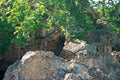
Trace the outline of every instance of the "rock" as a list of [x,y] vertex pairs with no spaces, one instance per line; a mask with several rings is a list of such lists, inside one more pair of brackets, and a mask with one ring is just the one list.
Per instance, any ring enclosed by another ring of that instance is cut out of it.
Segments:
[[97,48],[96,46],[96,51],[99,53],[110,53],[112,50],[112,45],[114,45],[112,37],[112,34],[108,31],[106,26],[101,23],[99,24],[92,30],[88,36],[88,38],[87,42],[90,44],[96,44]]
[[66,74],[64,80],[77,80],[75,76],[75,74],[69,73],[70,74]]
[[67,73],[65,76],[64,80],[84,80],[79,76],[78,76],[73,73]]
[[[55,55],[58,55],[56,56],[60,55],[61,52],[64,46],[65,38],[66,37],[58,32],[53,31],[51,32],[46,33],[46,34],[43,38],[39,37],[35,40],[38,41],[34,44],[38,45],[39,49],[40,51],[40,49],[46,51],[53,51]],[[37,44],[40,43],[40,45]]]
[[[54,77],[57,73],[57,72],[60,67],[62,63],[61,64],[62,60],[61,59],[56,57],[53,53],[53,52],[36,51],[35,51],[30,51],[28,52],[23,56],[21,60],[16,62],[12,65],[9,66],[6,72],[3,80],[47,80],[48,77],[49,79]],[[60,60],[57,60],[58,59]]]
[[62,66],[58,69],[57,76],[60,77],[64,78],[65,74],[69,72],[70,72],[67,66],[64,65]]
[[[94,42],[99,43],[110,44],[111,36],[111,35],[107,29],[107,27],[102,23],[98,23],[100,24],[96,24],[98,25],[92,30],[88,36],[88,43],[93,43]],[[110,39],[109,40],[109,41],[106,40]],[[104,43],[104,41],[105,41],[105,42]],[[107,42],[106,43],[106,41],[107,41]]]
[[86,47],[87,53],[85,57],[88,58],[97,58],[99,55],[97,51],[97,45],[98,44],[94,43],[92,44],[91,44]]
[[[74,42],[70,42],[66,45],[63,47],[63,50],[60,56],[65,59],[70,60],[75,58],[76,55],[76,59],[79,61],[84,59],[82,59],[86,53],[86,47],[87,45],[85,41],[75,40]],[[78,56],[78,55],[79,55],[80,56]],[[79,57],[79,60],[78,58]],[[81,58],[81,59],[80,60],[80,58]]]
[[84,41],[77,40],[73,42],[69,42],[63,49],[66,50],[68,50],[74,53],[76,53],[81,50],[84,50],[86,46],[86,42]]
[[118,35],[113,34],[112,37],[112,38],[114,45],[112,47],[112,51],[120,51],[120,37],[116,36]]
[[[22,59],[14,63],[13,65],[9,66],[6,72],[3,80],[119,80],[120,70],[119,71],[120,64],[115,62],[110,61],[112,60],[107,60],[106,63],[101,64],[102,62],[98,63],[100,59],[98,57],[97,59],[93,57],[93,60],[97,60],[98,59],[98,61],[94,61],[95,65],[88,65],[90,59],[88,59],[87,63],[76,62],[75,60],[67,61],[54,55],[54,53],[53,52],[37,51],[28,51],[22,58]],[[109,56],[104,56],[107,57]],[[93,62],[92,60],[91,62]],[[96,64],[97,62],[98,64]]]
[[[65,65],[66,66],[67,66],[69,70],[68,69],[68,73],[65,74],[71,73],[76,75],[75,76],[80,78],[83,79],[90,79],[90,75],[89,77],[88,72],[89,67],[83,64],[75,62],[69,61],[70,62],[66,62]],[[78,78],[78,80],[79,80],[79,79]]]
[[103,76],[102,72],[99,68],[93,67],[91,67],[88,71],[89,75],[95,78],[99,78],[97,79],[103,78]]

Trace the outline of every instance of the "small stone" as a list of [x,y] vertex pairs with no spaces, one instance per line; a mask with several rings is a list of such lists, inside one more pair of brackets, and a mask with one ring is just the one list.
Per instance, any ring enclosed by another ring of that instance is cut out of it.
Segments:
[[76,75],[72,73],[68,73],[67,75],[66,73],[64,80],[77,80],[76,76],[74,76]]

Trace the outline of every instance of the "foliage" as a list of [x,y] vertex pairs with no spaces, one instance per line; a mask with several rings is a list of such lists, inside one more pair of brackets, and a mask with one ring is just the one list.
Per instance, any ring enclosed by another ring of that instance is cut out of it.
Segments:
[[[12,27],[16,28],[15,29],[15,30],[14,34],[16,35],[16,37],[13,41],[13,42],[17,42],[17,44],[23,45],[27,43],[25,42],[32,41],[30,40],[34,39],[35,33],[38,29],[47,28],[48,28],[48,26],[44,20],[45,16],[47,12],[47,10],[41,1],[39,2],[34,2],[19,0],[20,1],[16,0],[11,1],[8,3],[13,3],[8,6],[11,6],[7,8],[9,8],[9,12],[10,14],[8,18],[9,23],[12,23]],[[11,2],[15,1],[14,2],[14,3]]]
[[91,0],[92,2],[93,7],[95,11],[95,12],[99,13],[99,17],[100,16],[97,20],[97,22],[101,21],[109,26],[110,33],[111,32],[113,32],[119,35],[120,35],[120,23],[119,25],[120,21],[120,6],[119,8],[120,4],[120,1],[116,0],[107,0],[109,1],[103,0],[99,1],[95,3],[93,0]]
[[[1,3],[3,3],[1,0],[0,5],[0,55],[1,57],[6,50],[7,52],[7,50],[11,43],[12,38],[14,37],[13,32],[14,32],[14,28],[11,27],[11,24],[8,23],[7,18],[7,14],[6,13],[7,9],[6,8],[5,9],[6,5]],[[1,6],[1,4],[2,4],[2,5]]]
[[91,28],[93,28],[93,21],[91,21],[90,16],[87,15],[90,9],[90,7],[89,9],[90,3],[89,4],[88,0],[74,0],[76,1],[72,0],[70,1],[66,1],[66,5],[67,9],[68,10],[71,17],[73,17],[73,22],[72,20],[73,23],[70,28],[71,31],[70,31],[72,35],[72,38],[85,39],[87,35],[88,31],[90,31]]
[[[120,11],[119,13],[120,7],[119,9],[120,2],[114,3],[115,4],[108,3],[104,0],[97,2],[92,1],[94,0],[1,0],[0,3],[0,51],[1,49],[0,53],[2,53],[7,50],[7,49],[11,43],[15,43],[21,45],[25,45],[29,42],[33,41],[35,37],[37,34],[35,33],[40,33],[39,30],[43,29],[50,30],[51,28],[55,28],[57,31],[62,32],[68,37],[73,39],[75,38],[82,39],[86,39],[87,33],[95,26],[97,26],[93,23],[98,23],[96,22],[100,20],[104,21],[103,20],[108,22],[110,26],[110,31],[114,31],[119,34],[120,34],[120,16]],[[100,16],[98,18],[95,13],[98,13],[96,14]],[[4,37],[3,35],[4,33]]]
[[120,4],[120,0],[117,4],[111,7],[108,15],[109,15],[109,19],[111,23],[111,29],[115,31],[114,32],[120,36],[120,6],[119,8]]

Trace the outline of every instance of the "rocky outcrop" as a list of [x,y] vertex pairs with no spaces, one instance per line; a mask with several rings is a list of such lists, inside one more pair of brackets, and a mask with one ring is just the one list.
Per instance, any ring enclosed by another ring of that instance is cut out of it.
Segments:
[[110,53],[112,50],[112,45],[114,45],[115,44],[112,39],[112,34],[108,31],[106,26],[101,23],[99,24],[92,30],[88,36],[88,40],[87,40],[89,44],[96,44],[96,47],[97,53]]
[[4,80],[120,80],[120,69],[119,57],[120,53],[118,49],[118,51],[113,51],[113,49],[112,49],[115,44],[117,44],[116,41],[117,40],[115,36],[111,36],[111,33],[108,32],[106,28],[100,25],[99,25],[89,33],[93,36],[89,36],[89,38],[87,42],[86,41],[76,40],[65,45],[61,54],[60,57],[56,57],[53,52],[37,51],[31,51],[26,53],[22,58],[22,59],[16,62],[8,68],[4,77]]
[[[88,61],[91,59],[88,59],[87,63],[80,61],[82,62],[78,62],[74,59],[70,60],[71,61],[66,61],[66,60],[59,57],[55,56],[53,52],[37,51],[28,51],[22,58],[22,59],[16,62],[12,65],[9,66],[6,72],[3,80],[119,80],[120,78],[120,68],[119,70],[120,65],[119,63],[108,60],[107,63],[103,64],[93,65],[88,65],[90,64],[93,62],[91,60],[91,63]],[[94,61],[94,63],[98,63],[98,61]],[[100,60],[99,57],[98,60]]]
[[57,70],[60,68],[62,60],[56,57],[53,52],[36,51],[35,51],[30,51],[28,52],[23,56],[21,60],[16,62],[12,65],[10,65],[6,72],[5,76],[3,80],[49,80],[47,79],[51,80],[49,79],[56,76],[54,75],[57,74]]
[[89,35],[88,40],[87,42],[83,41],[76,40],[78,41],[68,43],[68,45],[67,45],[62,49],[64,49],[62,54],[61,55],[63,58],[69,61],[72,59],[72,61],[82,64],[84,64],[84,65],[89,67],[87,72],[84,72],[90,77],[86,79],[90,79],[90,78],[94,80],[116,80],[114,79],[118,80],[120,79],[119,74],[120,76],[120,69],[117,67],[120,67],[120,61],[119,57],[120,59],[120,54],[119,50],[117,51],[113,51],[113,49],[112,49],[114,45],[119,43],[120,42],[115,40],[119,40],[117,36],[116,38],[116,35],[114,35],[108,32],[107,28],[101,24],[100,23],[97,27],[90,32],[90,37]]
[[12,65],[9,66],[6,72],[3,80],[69,80],[71,79],[76,80],[76,79],[78,80],[84,78],[85,75],[82,73],[86,72],[87,74],[88,70],[88,67],[82,64],[80,64],[75,62],[69,61],[71,62],[65,62],[64,59],[58,58],[60,57],[55,56],[53,52],[37,51],[30,51],[28,52],[23,56],[21,60],[17,61]]

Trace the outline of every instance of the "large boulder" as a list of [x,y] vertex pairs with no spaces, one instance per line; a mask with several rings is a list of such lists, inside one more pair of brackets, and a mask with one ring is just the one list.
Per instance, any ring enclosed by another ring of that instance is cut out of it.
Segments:
[[22,58],[22,59],[16,62],[12,65],[9,66],[6,72],[3,80],[49,80],[47,79],[51,80],[49,79],[56,76],[55,75],[57,74],[57,71],[60,67],[62,63],[62,60],[55,56],[53,52],[36,51],[35,51],[30,51],[26,53]]

